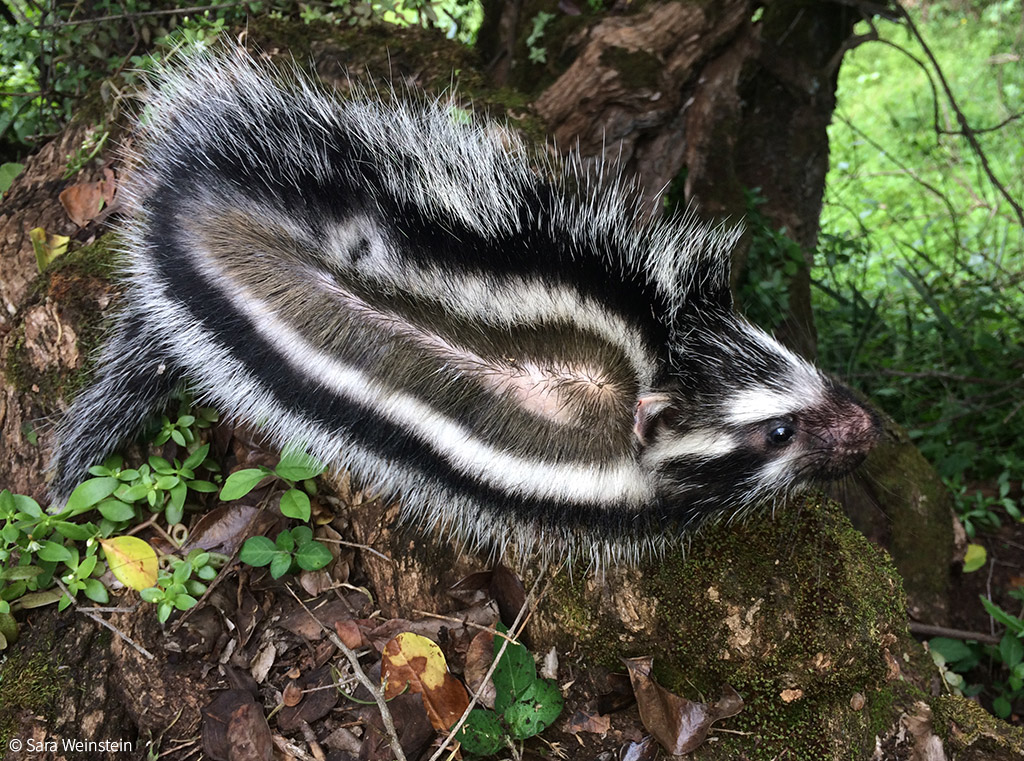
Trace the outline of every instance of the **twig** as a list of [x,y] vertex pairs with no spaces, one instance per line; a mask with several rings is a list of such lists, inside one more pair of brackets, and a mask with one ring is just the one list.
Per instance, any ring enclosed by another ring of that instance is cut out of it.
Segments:
[[908,626],[911,633],[929,636],[938,636],[961,640],[972,640],[987,644],[999,645],[1001,637],[995,635],[915,622],[911,621]]
[[137,643],[116,627],[111,624],[101,617],[92,612],[90,608],[86,608],[79,605],[77,601],[65,584],[55,575],[52,579],[70,600],[76,611],[84,615],[88,618],[112,631],[125,642],[131,646],[144,657],[150,660],[154,660],[154,656],[147,650]]
[[382,690],[372,682],[363,670],[359,663],[358,656],[355,652],[341,641],[336,632],[327,627],[315,617],[309,608],[290,587],[287,588],[290,593],[296,601],[313,619],[317,621],[331,642],[342,651],[348,660],[358,681],[368,690],[377,706],[388,737],[389,745],[397,761],[407,761],[399,741],[392,717]]
[[85,19],[55,22],[46,26],[54,28],[92,24],[117,20],[136,19],[144,17],[172,15],[186,15],[201,12],[241,6],[249,4],[248,2],[234,2],[208,6],[199,6],[162,10],[140,11],[142,12],[115,14]]
[[[533,609],[546,592],[559,569],[550,578],[546,578],[548,565],[545,561],[510,630],[514,636],[518,636],[525,621],[532,613]],[[448,734],[437,749],[430,757],[428,761],[438,761],[454,738],[464,725],[470,713],[479,701],[479,691],[472,696],[469,704],[456,724],[452,726]],[[499,663],[511,639],[506,636],[482,680],[480,684],[484,684],[491,678]],[[539,585],[543,580],[545,584],[539,595],[535,594]]]

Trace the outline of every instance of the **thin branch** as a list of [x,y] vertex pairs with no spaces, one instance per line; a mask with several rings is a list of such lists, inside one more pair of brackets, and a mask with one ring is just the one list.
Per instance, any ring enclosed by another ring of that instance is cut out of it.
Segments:
[[336,632],[324,625],[290,587],[286,587],[298,604],[315,620],[332,643],[345,655],[353,670],[353,674],[363,687],[368,690],[379,710],[391,750],[395,757],[396,761],[407,761],[395,728],[394,722],[383,693],[379,686],[373,683],[360,665],[357,654],[342,641]]
[[1008,203],[1014,211],[1020,225],[1024,227],[1024,209],[1011,195],[995,175],[989,164],[987,156],[977,139],[975,131],[971,127],[964,113],[960,108],[947,80],[932,51],[925,41],[905,8],[899,6],[903,18],[912,34],[921,46],[929,60],[941,85],[949,104],[956,116],[963,135],[980,161],[983,169],[992,184]]
[[84,19],[55,22],[46,26],[54,28],[92,24],[115,20],[136,19],[146,17],[176,15],[187,15],[207,11],[237,7],[249,4],[248,0],[241,2],[235,2],[206,6],[196,6],[185,8],[146,11],[130,13],[114,14]]
[[972,640],[987,644],[998,645],[1001,640],[1000,636],[989,634],[969,631],[940,626],[926,624],[910,621],[908,625],[910,633],[933,637],[938,636],[961,640]]
[[53,580],[70,600],[75,610],[95,622],[107,628],[113,632],[126,643],[132,647],[144,657],[149,660],[153,660],[154,656],[148,650],[137,643],[116,627],[98,615],[93,612],[93,609],[84,607],[79,605],[75,597],[61,580],[55,575]]

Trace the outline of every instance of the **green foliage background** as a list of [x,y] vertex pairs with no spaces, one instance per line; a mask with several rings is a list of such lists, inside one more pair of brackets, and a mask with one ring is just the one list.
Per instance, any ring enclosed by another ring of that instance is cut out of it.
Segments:
[[1021,376],[1024,366],[1024,233],[1019,205],[1024,201],[1024,78],[1021,3],[1007,0],[991,3],[929,4],[917,22],[981,148],[988,170],[962,133],[956,113],[925,50],[902,25],[878,22],[882,42],[869,42],[848,53],[841,70],[837,110],[830,134],[832,158],[822,218],[821,248],[813,274],[822,361],[863,388],[917,439],[919,446],[947,479],[988,479],[1009,470],[1020,480],[1024,458],[1024,397]]

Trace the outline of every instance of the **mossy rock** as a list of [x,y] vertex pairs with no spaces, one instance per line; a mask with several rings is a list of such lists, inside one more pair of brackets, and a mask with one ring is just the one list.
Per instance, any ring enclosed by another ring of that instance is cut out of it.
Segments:
[[745,700],[744,711],[721,725],[738,733],[722,734],[696,751],[694,758],[723,759],[852,759],[869,757],[875,736],[892,722],[901,663],[911,659],[902,652],[917,647],[906,633],[905,603],[901,583],[887,555],[854,530],[834,503],[808,499],[777,514],[737,525],[719,525],[700,532],[687,553],[673,554],[630,570],[613,569],[596,576],[581,569],[563,576],[546,600],[534,639],[581,653],[586,662],[621,669],[620,658],[653,654],[655,675],[664,686],[691,699],[716,699],[725,684],[735,688]]

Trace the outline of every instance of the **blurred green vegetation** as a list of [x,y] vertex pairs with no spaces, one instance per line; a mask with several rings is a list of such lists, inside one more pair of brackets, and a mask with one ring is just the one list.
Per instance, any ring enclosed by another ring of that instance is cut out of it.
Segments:
[[[911,432],[923,452],[949,481],[992,481],[1007,471],[1018,482],[1024,473],[1024,287],[1024,118],[1024,23],[1017,0],[982,3],[934,3],[916,8],[913,17],[953,96],[952,102],[929,54],[902,23],[877,22],[880,41],[869,41],[847,54],[840,73],[837,110],[830,132],[832,157],[821,223],[821,239],[813,275],[821,363],[857,384]],[[963,135],[959,108],[981,152]]]
[[81,105],[79,98],[98,89],[105,102],[119,96],[118,86],[133,83],[133,74],[183,44],[210,43],[222,32],[245,26],[248,18],[297,18],[309,24],[314,21],[353,26],[380,20],[398,24],[440,27],[449,37],[471,42],[483,16],[476,0],[328,0],[316,4],[290,0],[259,0],[231,2],[182,2],[174,0],[98,0],[41,4],[33,0],[2,0],[14,22],[0,18],[0,164],[18,159],[61,129]]

